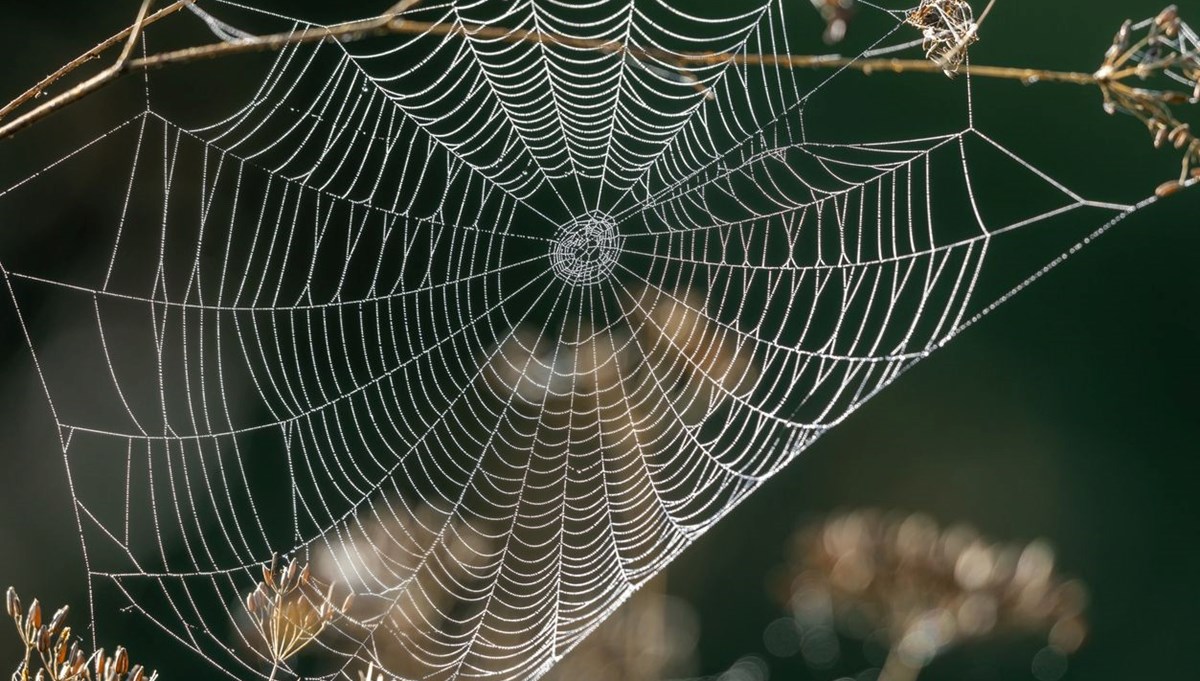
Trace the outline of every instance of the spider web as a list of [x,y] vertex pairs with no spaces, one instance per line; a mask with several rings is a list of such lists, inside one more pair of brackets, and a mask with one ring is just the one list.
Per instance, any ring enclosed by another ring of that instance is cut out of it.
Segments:
[[[116,589],[141,614],[230,678],[265,677],[270,668],[240,603],[274,553],[298,556],[357,595],[353,610],[333,623],[292,670],[313,678],[355,675],[369,660],[404,678],[537,678],[715,522],[859,405],[1085,241],[1141,206],[1089,201],[1017,156],[972,124],[970,79],[936,82],[956,112],[916,110],[916,125],[883,139],[860,139],[834,119],[855,76],[717,63],[687,71],[651,54],[783,54],[816,23],[806,3],[779,0],[711,6],[662,1],[424,3],[406,16],[429,29],[357,43],[292,45],[271,58],[248,102],[216,123],[193,127],[155,104],[152,78],[146,108],[0,193],[0,208],[102,148],[121,150],[129,164],[104,178],[113,205],[88,234],[99,265],[67,270],[4,260],[5,280],[58,427],[91,589]],[[213,1],[196,13],[219,38],[312,25],[250,5]],[[912,47],[901,9],[862,4],[885,27],[870,55]],[[503,27],[642,48],[640,53],[495,37],[479,27]],[[33,321],[48,300],[76,326],[53,347]],[[1038,261],[1003,256],[1010,238],[1039,232]]]

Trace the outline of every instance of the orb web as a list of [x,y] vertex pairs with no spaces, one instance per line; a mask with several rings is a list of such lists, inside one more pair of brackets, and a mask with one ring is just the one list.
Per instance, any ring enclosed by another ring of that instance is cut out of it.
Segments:
[[604,280],[616,266],[621,245],[614,222],[606,216],[598,214],[589,214],[572,221],[560,229],[555,239],[551,255],[551,266],[556,275],[569,284],[578,285],[590,285]]
[[[659,53],[788,54],[798,32],[820,28],[799,2],[713,3],[529,0],[424,3],[408,14],[416,31],[358,43],[291,45],[269,59],[245,103],[205,126],[186,123],[153,96],[170,71],[150,76],[145,108],[0,190],[0,216],[11,223],[21,200],[105,149],[127,160],[98,178],[112,201],[97,209],[86,247],[97,262],[70,269],[4,256],[4,280],[57,424],[91,588],[111,590],[222,676],[264,678],[270,669],[239,604],[273,554],[301,556],[323,576],[356,592],[356,605],[289,668],[310,678],[351,678],[370,661],[402,678],[537,678],[716,521],[849,413],[1082,241],[1142,206],[1085,199],[974,125],[969,77],[930,85],[957,104],[953,117],[935,103],[916,118],[943,128],[867,139],[833,120],[856,106],[836,88],[857,76],[713,63],[682,73]],[[226,40],[312,26],[246,2],[199,2],[204,25]],[[1013,279],[988,278],[1010,239],[1040,231],[1047,244]],[[882,25],[872,55],[914,47],[900,30],[905,8],[861,3]],[[639,56],[561,41],[509,40],[498,28],[640,47]],[[49,305],[70,333],[54,333],[35,323]],[[980,173],[1005,175],[1005,186],[975,181]]]

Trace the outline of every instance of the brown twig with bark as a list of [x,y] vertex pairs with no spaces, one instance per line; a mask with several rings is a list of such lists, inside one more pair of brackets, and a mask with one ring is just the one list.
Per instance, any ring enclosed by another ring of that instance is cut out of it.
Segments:
[[[912,59],[853,59],[832,55],[803,55],[703,52],[677,53],[660,49],[646,49],[610,41],[577,38],[549,32],[497,26],[419,21],[403,15],[419,3],[415,0],[398,3],[376,17],[334,25],[258,36],[242,40],[212,43],[131,58],[132,49],[145,28],[192,4],[196,0],[179,0],[152,14],[146,15],[147,1],[134,24],[79,56],[0,109],[0,141],[111,84],[122,76],[178,64],[190,63],[235,55],[274,51],[295,45],[328,42],[344,43],[391,35],[427,35],[549,45],[627,55],[649,65],[661,64],[664,70],[672,70],[707,95],[706,87],[690,73],[693,68],[725,64],[796,69],[849,69],[865,73],[941,73],[945,65],[932,61]],[[990,66],[964,66],[962,71],[981,77],[1012,79],[1027,82],[1054,82],[1095,86],[1096,80],[1092,74]],[[126,47],[116,62],[96,75],[3,124],[4,119],[43,94],[52,85],[122,42]]]

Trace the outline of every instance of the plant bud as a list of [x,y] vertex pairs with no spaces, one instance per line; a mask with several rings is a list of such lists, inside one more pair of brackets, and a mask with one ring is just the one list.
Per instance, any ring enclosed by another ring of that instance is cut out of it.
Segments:
[[1128,47],[1132,29],[1132,23],[1130,20],[1126,20],[1122,25],[1115,37],[1114,36],[1113,46],[1118,48],[1120,52],[1124,52]]
[[1155,25],[1167,32],[1173,27],[1177,27],[1178,17],[1178,11],[1176,5],[1172,4],[1161,11],[1155,18]]
[[1178,192],[1183,186],[1179,181],[1174,180],[1163,183],[1156,188],[1155,193],[1159,198],[1166,198]]
[[102,676],[107,661],[106,654],[103,648],[96,651],[93,655],[94,667],[95,674],[98,678]]
[[63,624],[69,612],[69,606],[64,606],[57,611],[52,619],[50,626],[51,632],[57,631]]
[[1159,127],[1155,135],[1153,144],[1155,148],[1161,148],[1166,141],[1169,134],[1168,130],[1164,125],[1163,127]]
[[39,601],[35,598],[30,605],[29,612],[26,621],[26,631],[31,634],[38,629],[41,625],[42,620],[41,615],[41,610]]
[[10,586],[7,590],[6,595],[6,606],[8,615],[15,619],[19,619],[22,614],[21,604],[18,596],[14,588]]

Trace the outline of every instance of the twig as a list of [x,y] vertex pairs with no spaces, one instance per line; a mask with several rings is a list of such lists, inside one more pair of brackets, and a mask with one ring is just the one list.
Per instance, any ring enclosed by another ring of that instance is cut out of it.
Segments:
[[[63,66],[34,85],[7,104],[0,108],[0,121],[30,100],[38,98],[52,85],[85,64],[95,60],[105,51],[130,37],[135,27],[129,26]],[[179,0],[147,16],[142,23],[143,29],[173,14],[196,1],[194,0]]]
[[128,62],[129,58],[134,50],[144,28],[144,22],[154,0],[143,0],[136,19],[130,31],[128,39],[113,68],[120,69]]
[[129,71],[130,62],[129,57],[141,36],[147,14],[153,0],[143,0],[136,21],[129,30],[128,38],[122,51],[115,63],[98,74],[7,124],[0,128],[0,139],[3,139],[66,106],[104,87]]
[[[642,61],[666,63],[681,74],[696,66],[726,64],[785,68],[834,69],[844,68],[865,73],[940,73],[944,68],[937,62],[912,59],[850,59],[837,56],[722,53],[675,53],[658,49],[646,49],[609,41],[577,38],[548,32],[473,24],[414,21],[399,15],[417,4],[419,0],[405,0],[378,17],[331,26],[258,36],[239,41],[214,43],[119,61],[111,67],[0,127],[0,140],[7,138],[38,121],[106,86],[124,74],[233,55],[272,51],[299,44],[327,42],[349,42],[389,35],[408,34],[487,39],[511,43],[543,44],[627,55]],[[46,87],[127,36],[126,53],[136,39],[140,29],[195,0],[181,0],[142,21],[81,56],[0,110],[0,118],[43,91]],[[1028,83],[1047,82],[1096,85],[1098,79],[1092,74],[991,66],[966,66],[960,70],[975,76],[1016,80]]]

